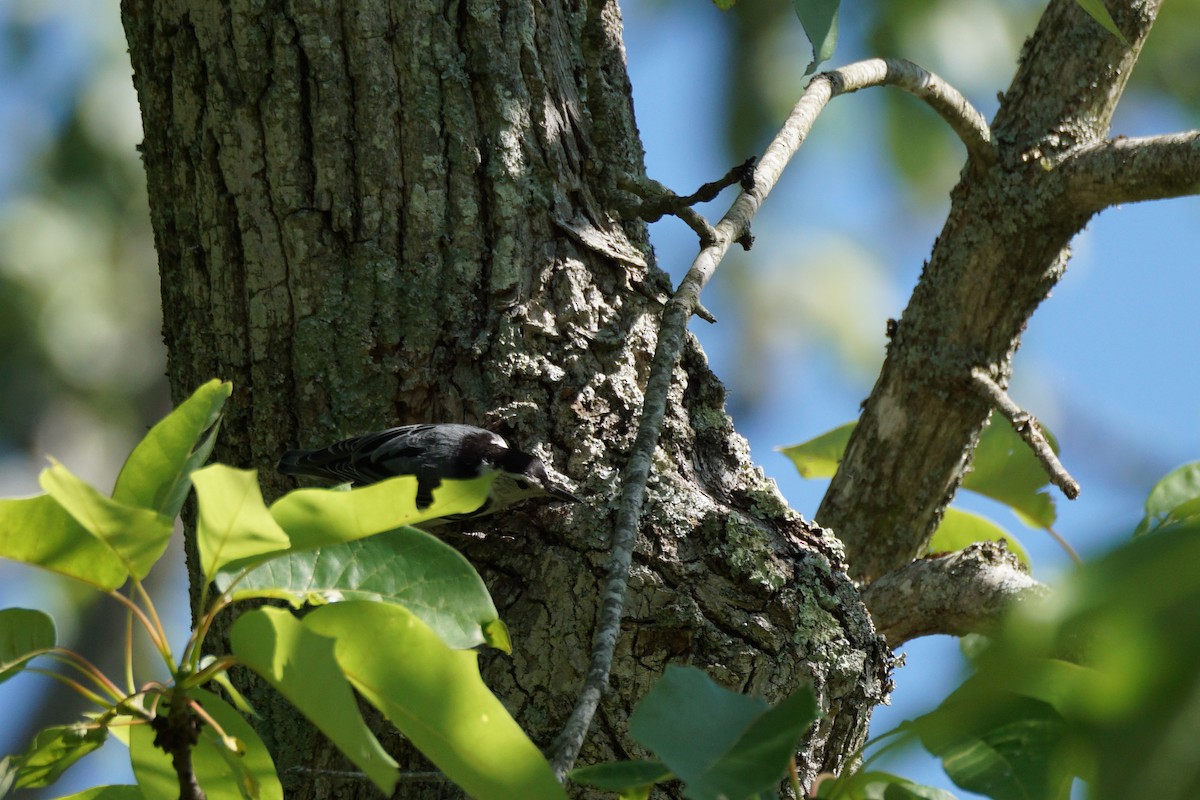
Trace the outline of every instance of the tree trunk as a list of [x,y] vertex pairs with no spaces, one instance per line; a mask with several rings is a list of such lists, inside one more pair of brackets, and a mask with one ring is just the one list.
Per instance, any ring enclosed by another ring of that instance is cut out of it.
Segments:
[[[144,153],[161,275],[170,382],[177,400],[211,376],[231,379],[236,386],[216,457],[260,470],[268,495],[289,488],[272,470],[281,451],[401,423],[448,420],[484,425],[540,456],[573,481],[586,506],[528,505],[471,528],[486,535],[444,534],[480,568],[514,637],[514,655],[485,657],[487,679],[536,742],[547,746],[564,723],[586,670],[622,465],[632,442],[667,282],[650,255],[644,224],[616,219],[617,181],[643,172],[615,1],[584,0],[570,8],[555,3],[283,2],[178,3],[124,0],[123,12],[146,130]],[[588,763],[637,752],[626,732],[626,717],[668,662],[694,663],[734,689],[777,697],[811,680],[826,715],[801,747],[802,776],[840,767],[863,740],[871,708],[886,696],[890,659],[844,571],[835,539],[790,512],[750,458],[724,411],[724,392],[693,342],[678,369],[639,539],[611,686],[580,761]],[[258,695],[259,728],[272,749],[289,797],[374,796],[368,783],[331,773],[344,763],[283,704]],[[401,797],[441,796],[447,787],[413,782],[400,784]],[[402,754],[404,770],[425,769]]]

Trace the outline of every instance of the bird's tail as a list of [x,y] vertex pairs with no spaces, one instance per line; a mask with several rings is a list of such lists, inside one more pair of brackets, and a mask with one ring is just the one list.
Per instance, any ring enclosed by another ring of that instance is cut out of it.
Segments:
[[286,451],[282,456],[277,466],[277,471],[283,474],[325,478],[329,478],[329,471],[323,464],[315,463],[312,456],[320,451],[298,449]]

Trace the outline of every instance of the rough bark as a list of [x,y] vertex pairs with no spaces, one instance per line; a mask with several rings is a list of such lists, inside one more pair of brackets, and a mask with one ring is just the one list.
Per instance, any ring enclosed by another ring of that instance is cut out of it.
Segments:
[[[146,131],[144,153],[161,274],[170,381],[177,399],[212,375],[234,380],[235,391],[217,455],[226,462],[259,468],[270,492],[288,488],[271,472],[281,450],[399,423],[431,420],[482,423],[542,457],[576,483],[586,507],[530,506],[488,522],[481,536],[446,534],[481,569],[514,636],[515,655],[486,657],[488,679],[536,741],[547,746],[566,717],[587,661],[620,467],[631,442],[667,282],[650,256],[643,224],[618,221],[611,210],[621,175],[643,173],[615,2],[542,3],[201,3],[125,0],[123,10]],[[607,698],[583,754],[583,764],[636,751],[625,732],[627,714],[668,662],[695,663],[733,688],[777,697],[810,679],[827,714],[802,745],[801,773],[839,768],[862,741],[871,707],[886,697],[890,657],[846,575],[836,540],[788,511],[729,424],[722,390],[692,342],[677,371],[635,559],[626,621]],[[289,797],[372,796],[363,781],[318,771],[343,764],[282,702],[259,696],[260,729],[273,749]],[[402,782],[401,797],[453,796],[443,784]],[[420,762],[402,753],[404,769],[423,770]]]
[[1113,112],[1158,10],[1158,0],[1126,0],[1106,4],[1128,43],[1107,32],[1072,0],[1052,0],[1022,54],[1021,64],[992,125],[997,157],[991,165],[970,159],[954,191],[949,216],[890,343],[886,361],[816,518],[845,543],[852,576],[869,581],[909,562],[924,550],[964,473],[991,407],[972,386],[971,370],[980,369],[1006,387],[1021,334],[1030,316],[1065,272],[1071,239],[1100,207],[1078,201],[1071,157],[1086,153],[1106,136]]

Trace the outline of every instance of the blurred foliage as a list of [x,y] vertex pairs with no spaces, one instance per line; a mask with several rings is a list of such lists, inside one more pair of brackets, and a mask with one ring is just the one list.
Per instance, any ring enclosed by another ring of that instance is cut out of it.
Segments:
[[1084,567],[1044,601],[1024,605],[976,662],[977,672],[936,710],[910,725],[926,747],[939,756],[957,785],[994,797],[1066,798],[1072,775],[1088,780],[1094,800],[1183,800],[1200,796],[1200,765],[1195,746],[1200,709],[1200,583],[1200,526],[1195,521],[1141,538]]
[[[85,476],[113,475],[146,426],[168,407],[156,270],[142,170],[136,147],[141,140],[140,118],[116,0],[81,5],[71,0],[7,0],[0,4],[0,189],[0,482],[5,494],[30,493],[46,452],[55,452]],[[100,613],[93,593],[80,591],[70,580],[49,581],[7,563],[0,566],[0,600],[40,604],[68,623],[60,631],[61,641],[107,669],[120,659],[121,621]],[[77,715],[82,702],[64,693],[43,692],[41,686],[14,691],[4,685],[0,706],[18,713],[0,743],[28,740],[39,727]],[[166,572],[153,579],[173,580]]]
[[[116,4],[107,2],[83,23],[53,4],[14,3],[0,15],[0,82],[10,87],[10,102],[35,99],[42,104],[46,136],[35,140],[15,135],[4,138],[28,149],[4,153],[13,176],[0,200],[0,382],[0,450],[30,451],[58,438],[54,431],[96,429],[96,440],[127,440],[162,410],[165,400],[156,271],[142,171],[135,147],[141,135]],[[0,116],[0,126],[18,129],[32,115],[23,107]],[[45,69],[30,69],[49,61],[59,65],[60,71],[38,83]]]

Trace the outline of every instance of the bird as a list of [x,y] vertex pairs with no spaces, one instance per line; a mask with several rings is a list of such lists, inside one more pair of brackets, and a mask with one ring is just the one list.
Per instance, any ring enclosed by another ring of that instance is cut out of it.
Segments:
[[417,478],[416,507],[422,511],[433,503],[433,491],[445,479],[469,479],[495,472],[489,496],[480,508],[472,512],[449,515],[424,522],[421,527],[476,518],[494,513],[514,504],[536,497],[549,497],[561,501],[583,503],[580,499],[555,483],[540,459],[511,447],[501,436],[485,429],[465,424],[435,423],[400,426],[349,438],[319,449],[285,451],[277,467],[279,472],[288,475],[313,477],[365,486],[393,477],[409,475]]

